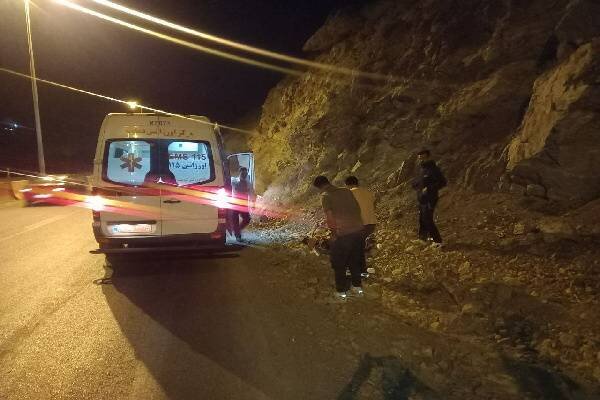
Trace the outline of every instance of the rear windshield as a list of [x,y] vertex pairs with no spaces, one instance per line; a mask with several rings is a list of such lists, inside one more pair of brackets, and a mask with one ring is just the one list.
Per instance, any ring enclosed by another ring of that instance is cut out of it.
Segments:
[[204,184],[215,180],[214,166],[210,144],[204,141],[192,141],[164,139],[142,139],[128,140],[110,140],[106,142],[103,166],[103,178],[107,181],[124,185],[139,186],[149,182],[154,183],[160,181],[181,186]]

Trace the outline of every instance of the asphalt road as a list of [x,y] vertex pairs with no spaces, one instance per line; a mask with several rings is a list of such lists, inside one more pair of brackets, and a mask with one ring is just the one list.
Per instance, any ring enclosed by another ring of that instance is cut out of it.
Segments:
[[344,304],[330,304],[325,300],[331,289],[331,273],[326,259],[303,256],[283,246],[266,248],[248,247],[238,252],[217,257],[181,255],[129,259],[108,269],[103,256],[88,253],[97,246],[92,236],[90,210],[74,207],[0,207],[0,399],[337,399],[342,400],[391,399],[584,399],[596,397],[578,392],[560,375],[507,352],[482,338],[441,334],[416,327],[409,318],[400,319],[387,313],[378,303],[364,298]]
[[226,257],[164,257],[129,261],[112,270],[105,267],[104,256],[88,254],[96,245],[91,232],[91,216],[88,210],[72,207],[2,207],[0,214],[0,399],[290,399],[337,398],[356,372],[356,358],[327,344],[336,342],[339,349],[349,344],[340,342],[339,327],[323,307],[309,304],[285,289],[285,276],[271,277],[262,270],[267,252],[252,247]]

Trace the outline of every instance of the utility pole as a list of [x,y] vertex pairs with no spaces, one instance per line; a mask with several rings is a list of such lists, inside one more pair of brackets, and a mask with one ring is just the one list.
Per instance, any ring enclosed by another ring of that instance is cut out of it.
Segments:
[[39,172],[42,176],[46,175],[42,135],[39,106],[36,76],[32,41],[31,29],[30,8],[29,0],[24,0],[28,42],[30,63],[30,73],[31,79],[33,100],[37,145],[37,149]]

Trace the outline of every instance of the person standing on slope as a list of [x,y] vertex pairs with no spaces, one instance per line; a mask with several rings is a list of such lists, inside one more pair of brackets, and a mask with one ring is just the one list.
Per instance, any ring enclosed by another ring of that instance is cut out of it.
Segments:
[[431,239],[439,246],[441,246],[442,239],[434,220],[434,213],[439,197],[438,193],[441,188],[445,187],[447,183],[446,179],[434,160],[431,159],[430,151],[426,149],[422,149],[417,154],[420,165],[417,175],[411,184],[416,191],[419,210],[419,229],[418,233],[419,239],[424,241]]
[[[367,251],[369,247],[367,244],[367,239],[373,235],[375,231],[377,222],[375,211],[375,197],[373,193],[364,187],[359,186],[358,178],[354,176],[350,176],[345,179],[345,183],[354,196],[360,207],[362,223],[363,223],[363,244],[365,247],[365,251]],[[361,274],[364,279],[369,276],[366,263],[361,267]]]
[[[331,264],[334,271],[336,291],[335,295],[338,301],[346,299],[347,295],[356,296],[362,296],[361,269],[364,263],[363,224],[361,219],[360,208],[351,191],[346,188],[333,186],[325,176],[317,176],[312,183],[321,193],[321,201],[327,224],[331,232],[330,257]],[[350,269],[352,286],[347,293],[346,268]]]

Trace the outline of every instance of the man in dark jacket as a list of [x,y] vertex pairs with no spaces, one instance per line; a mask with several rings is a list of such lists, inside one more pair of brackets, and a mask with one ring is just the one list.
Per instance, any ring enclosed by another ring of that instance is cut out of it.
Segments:
[[417,152],[418,160],[420,163],[420,167],[416,177],[412,185],[416,192],[419,208],[419,239],[426,240],[430,238],[436,243],[441,244],[442,239],[434,221],[434,212],[438,199],[438,191],[446,185],[447,181],[439,168],[434,161],[430,159],[430,152],[426,148]]

